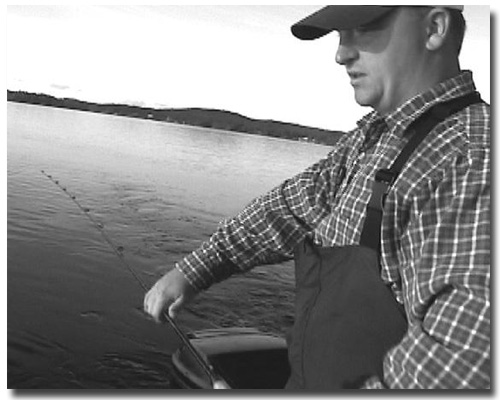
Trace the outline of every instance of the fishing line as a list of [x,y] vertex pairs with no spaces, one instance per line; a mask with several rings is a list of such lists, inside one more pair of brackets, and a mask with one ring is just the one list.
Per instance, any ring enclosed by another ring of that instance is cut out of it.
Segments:
[[[76,198],[76,196],[72,194],[54,178],[41,169],[41,173],[57,186],[61,190],[69,197],[90,221],[95,228],[99,231],[106,242],[117,256],[121,262],[128,270],[146,293],[149,290],[145,283],[136,272],[134,268],[124,258],[122,246],[116,246],[114,243],[104,230],[104,226],[95,220],[90,213],[90,209],[82,206]],[[213,369],[212,365],[209,365],[192,344],[187,336],[174,320],[170,317],[166,311],[163,311],[163,316],[170,325],[186,347],[191,353],[210,379],[214,389],[228,388]]]

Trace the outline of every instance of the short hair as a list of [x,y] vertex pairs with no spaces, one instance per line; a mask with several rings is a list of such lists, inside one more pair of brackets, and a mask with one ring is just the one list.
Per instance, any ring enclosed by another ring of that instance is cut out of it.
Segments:
[[454,43],[457,54],[460,54],[462,47],[465,35],[466,29],[467,28],[465,19],[462,12],[460,10],[452,9],[447,9],[450,13],[451,20],[450,27],[450,31],[451,37]]

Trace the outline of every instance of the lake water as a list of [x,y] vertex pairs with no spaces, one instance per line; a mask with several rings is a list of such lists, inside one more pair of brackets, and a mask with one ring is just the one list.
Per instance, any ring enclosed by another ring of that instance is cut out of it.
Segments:
[[[234,214],[252,199],[326,155],[329,149],[325,146],[165,123],[13,103],[8,103],[7,284],[7,328],[8,388],[25,389],[163,389],[172,387],[170,356],[180,342],[169,326],[156,324],[142,312],[144,292],[102,237],[101,233],[67,195],[72,195],[102,227],[103,232],[123,251],[123,257],[149,287],[178,260],[208,238],[220,219]],[[284,335],[293,318],[293,269],[290,262],[280,265],[257,268],[244,276],[234,277],[201,294],[179,316],[178,323],[186,331],[215,326],[252,326]],[[58,181],[67,194],[42,174],[42,170]]]

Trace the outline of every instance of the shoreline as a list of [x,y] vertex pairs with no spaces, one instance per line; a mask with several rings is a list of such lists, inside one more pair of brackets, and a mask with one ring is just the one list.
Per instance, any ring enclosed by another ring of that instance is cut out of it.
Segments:
[[230,111],[196,108],[172,109],[159,109],[134,106],[123,104],[101,104],[66,98],[58,98],[44,94],[7,90],[7,101],[19,103],[36,105],[112,115],[162,122],[173,123],[236,133],[249,134],[316,144],[331,146],[345,133],[341,132],[315,128],[289,123],[271,120],[262,120],[252,119]]

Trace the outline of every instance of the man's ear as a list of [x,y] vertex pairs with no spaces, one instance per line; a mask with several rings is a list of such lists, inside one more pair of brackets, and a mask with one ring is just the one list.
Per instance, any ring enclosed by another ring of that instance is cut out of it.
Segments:
[[448,10],[444,8],[440,7],[436,7],[430,10],[426,18],[427,28],[427,37],[426,48],[431,51],[434,51],[442,47],[445,42],[445,40],[449,33],[451,20],[450,14]]

